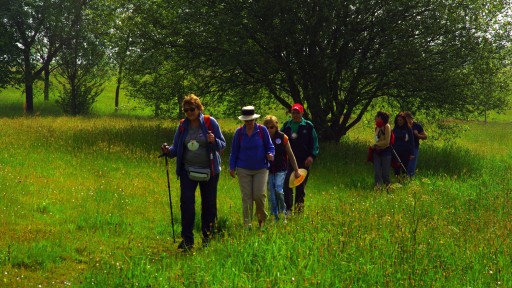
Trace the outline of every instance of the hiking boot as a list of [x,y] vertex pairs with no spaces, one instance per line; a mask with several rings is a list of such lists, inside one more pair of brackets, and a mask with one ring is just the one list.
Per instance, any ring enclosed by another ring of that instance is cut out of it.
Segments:
[[189,251],[193,249],[193,244],[191,243],[186,243],[185,241],[181,241],[178,246],[178,249],[184,251]]

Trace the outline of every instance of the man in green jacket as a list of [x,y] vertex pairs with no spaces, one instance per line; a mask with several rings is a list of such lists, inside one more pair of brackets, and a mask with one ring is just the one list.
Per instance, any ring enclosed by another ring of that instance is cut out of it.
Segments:
[[295,213],[301,213],[304,209],[305,187],[308,181],[310,168],[319,152],[318,137],[313,125],[311,122],[303,118],[304,108],[301,104],[295,103],[291,109],[292,118],[284,123],[281,129],[281,131],[287,135],[289,139],[291,147],[299,167],[308,170],[308,173],[304,181],[296,187],[295,203],[293,202],[293,189],[288,186],[289,181],[291,174],[295,172],[290,165],[285,179],[284,196],[286,206],[289,214],[292,211],[294,203],[295,205]]

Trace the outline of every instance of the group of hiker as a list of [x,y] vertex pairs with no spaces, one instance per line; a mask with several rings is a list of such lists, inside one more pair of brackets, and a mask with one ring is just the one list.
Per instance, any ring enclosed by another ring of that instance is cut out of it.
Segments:
[[393,129],[389,123],[390,115],[383,111],[378,111],[375,117],[375,143],[369,147],[369,152],[368,159],[374,163],[374,175],[375,187],[377,190],[382,189],[388,189],[390,185],[390,170],[393,169],[395,174],[399,180],[409,177],[413,177],[415,173],[417,161],[419,154],[419,141],[427,139],[427,135],[421,125],[414,121],[413,115],[409,112],[400,112],[395,116]]
[[[305,189],[309,176],[309,171],[319,152],[318,137],[313,124],[304,118],[304,108],[300,103],[296,103],[290,108],[291,118],[285,122],[280,129],[277,117],[270,115],[265,116],[262,125],[255,122],[261,115],[256,114],[254,106],[244,106],[238,119],[244,122],[234,133],[229,160],[229,172],[231,177],[237,177],[241,193],[243,222],[245,227],[251,227],[254,215],[259,227],[263,227],[268,216],[265,206],[268,201],[274,220],[286,222],[286,217],[294,213],[299,214],[304,211]],[[226,141],[215,118],[203,114],[204,108],[198,96],[191,94],[184,98],[181,107],[186,116],[180,123],[175,133],[172,145],[163,144],[161,148],[164,156],[176,159],[176,174],[180,180],[181,241],[177,248],[188,251],[194,246],[195,200],[195,191],[199,185],[201,200],[201,216],[203,245],[208,244],[212,237],[217,216],[217,189],[221,167],[221,153],[226,147]],[[389,188],[391,168],[399,179],[414,176],[419,150],[419,140],[425,140],[427,136],[421,125],[414,121],[411,112],[399,112],[394,119],[394,129],[389,123],[389,114],[380,110],[375,117],[375,143],[369,148],[369,158],[374,164],[375,189]]]
[[[297,102],[290,108],[291,116],[279,129],[277,116],[269,115],[264,118],[263,126],[255,122],[261,115],[256,114],[253,106],[243,107],[239,119],[245,123],[235,131],[232,143],[229,162],[230,176],[237,177],[241,193],[244,227],[251,227],[255,214],[259,228],[263,226],[268,216],[265,207],[267,200],[270,204],[270,210],[276,222],[282,217],[284,222],[291,213],[302,213],[304,209],[305,188],[309,175],[309,171],[319,151],[317,134],[312,123],[303,117],[304,107]],[[190,250],[194,246],[195,192],[199,185],[201,200],[201,214],[203,245],[208,244],[212,237],[217,215],[217,188],[220,170],[220,154],[226,147],[226,141],[215,118],[203,114],[204,108],[197,96],[190,94],[182,101],[182,109],[186,116],[180,123],[175,133],[172,145],[163,144],[161,148],[164,156],[176,159],[176,174],[180,180],[181,240],[177,248],[183,250]],[[295,198],[292,192],[295,188]]]

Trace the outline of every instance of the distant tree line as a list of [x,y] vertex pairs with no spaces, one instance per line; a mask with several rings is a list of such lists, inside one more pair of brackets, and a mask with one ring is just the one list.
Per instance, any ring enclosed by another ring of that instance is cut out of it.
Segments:
[[0,0],[0,87],[19,84],[25,91],[26,113],[33,113],[33,88],[35,81],[44,81],[46,101],[50,76],[54,72],[60,86],[58,102],[67,114],[87,113],[104,86],[105,80],[116,79],[117,87],[112,107],[119,108],[119,92],[122,86],[133,97],[154,108],[155,115],[178,115],[181,100],[185,94],[195,92],[214,104],[219,114],[234,116],[244,104],[273,104],[288,109],[296,102],[304,104],[322,139],[337,141],[358,123],[376,100],[384,98],[397,104],[403,110],[419,110],[440,111],[446,115],[482,114],[507,107],[510,91],[511,0],[360,0],[318,1],[296,0],[273,1],[149,0]]

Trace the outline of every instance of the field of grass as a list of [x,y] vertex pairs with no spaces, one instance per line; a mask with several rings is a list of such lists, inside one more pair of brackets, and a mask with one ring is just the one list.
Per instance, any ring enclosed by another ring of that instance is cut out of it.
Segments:
[[[469,129],[453,144],[425,141],[421,147],[417,178],[402,186],[396,185],[389,194],[373,191],[372,166],[365,162],[367,142],[371,139],[371,127],[358,126],[339,144],[321,143],[321,152],[313,167],[307,193],[305,214],[291,218],[287,225],[268,223],[264,229],[244,230],[242,226],[241,198],[237,182],[226,173],[230,147],[223,156],[223,170],[219,184],[218,209],[220,235],[207,248],[200,247],[200,226],[196,225],[197,246],[193,253],[181,253],[176,248],[180,233],[179,186],[174,172],[174,160],[170,160],[171,184],[176,240],[174,244],[172,235],[164,160],[158,158],[160,143],[171,141],[176,122],[132,117],[103,116],[83,117],[49,116],[22,117],[11,115],[0,119],[0,281],[2,287],[347,287],[512,287],[512,282],[512,177],[512,137],[510,119],[487,123],[467,122]],[[229,143],[237,122],[221,119],[221,124]],[[198,196],[197,203],[198,218],[200,201]]]

